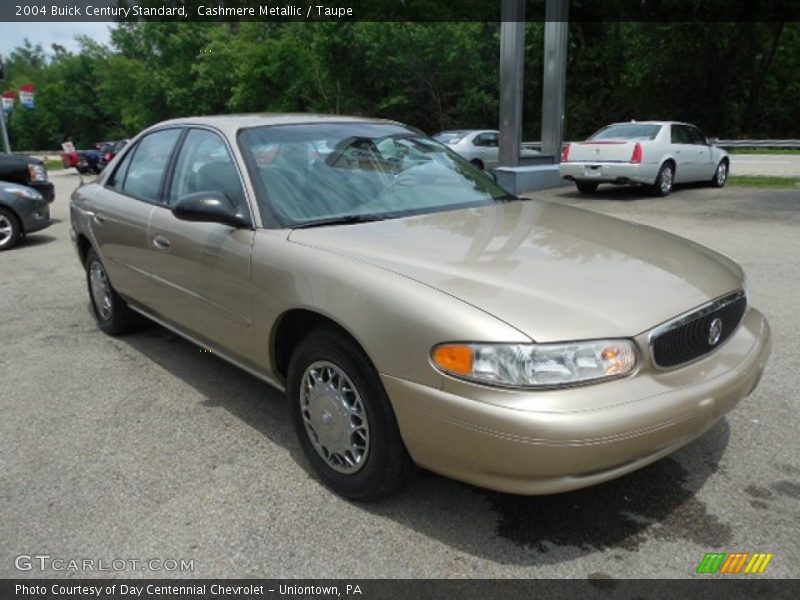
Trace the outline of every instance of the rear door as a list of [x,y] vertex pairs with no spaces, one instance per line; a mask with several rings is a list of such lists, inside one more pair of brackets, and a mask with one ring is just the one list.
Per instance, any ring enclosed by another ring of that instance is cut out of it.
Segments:
[[122,295],[146,305],[153,301],[156,291],[148,272],[150,268],[147,235],[150,217],[159,198],[166,165],[180,135],[180,129],[173,128],[154,132],[147,135],[126,153],[103,188],[86,200],[92,214],[90,222],[91,233],[113,286]]
[[209,129],[191,128],[186,135],[175,160],[162,203],[155,208],[151,217],[148,235],[149,250],[152,255],[152,273],[161,290],[155,309],[162,316],[197,336],[199,340],[213,344],[240,358],[254,359],[254,335],[252,329],[252,293],[250,279],[250,260],[254,228],[237,228],[224,224],[181,221],[172,214],[171,208],[178,199],[189,194],[207,191],[221,192],[244,214],[249,214],[240,172],[224,139],[218,132]]

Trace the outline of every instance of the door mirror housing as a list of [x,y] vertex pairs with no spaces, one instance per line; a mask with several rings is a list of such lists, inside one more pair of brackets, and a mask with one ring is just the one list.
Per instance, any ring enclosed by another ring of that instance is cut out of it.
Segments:
[[175,217],[181,220],[187,221],[217,223],[237,227],[249,227],[250,223],[248,219],[235,209],[227,196],[223,193],[215,191],[203,191],[187,195],[179,199],[172,208],[172,212]]
[[708,138],[708,141],[709,145],[715,146],[719,143],[719,139],[716,137],[710,137],[712,138]]

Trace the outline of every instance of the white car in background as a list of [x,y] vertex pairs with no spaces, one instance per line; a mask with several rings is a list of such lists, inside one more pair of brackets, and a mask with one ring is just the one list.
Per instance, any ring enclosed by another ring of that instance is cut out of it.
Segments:
[[[480,169],[492,169],[498,165],[499,157],[499,130],[448,130],[436,134],[432,137],[442,143]],[[520,157],[537,157],[542,155],[537,151],[521,147],[520,152]]]
[[436,133],[433,138],[444,144],[477,167],[481,169],[490,169],[497,166],[499,157],[499,130],[453,130]]
[[562,178],[573,181],[581,193],[594,193],[600,183],[647,185],[657,196],[666,196],[671,192],[674,184],[706,181],[717,187],[724,186],[729,173],[729,158],[727,152],[715,145],[695,125],[679,122],[645,121],[611,124],[601,129],[585,141],[566,144],[562,151],[559,173]]

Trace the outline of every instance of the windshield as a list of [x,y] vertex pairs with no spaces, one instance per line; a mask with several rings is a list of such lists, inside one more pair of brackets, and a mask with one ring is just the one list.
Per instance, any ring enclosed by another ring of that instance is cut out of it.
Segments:
[[359,222],[358,216],[372,220],[484,205],[514,198],[483,173],[440,143],[399,125],[366,123],[320,123],[258,127],[242,131],[239,136],[240,146],[251,171],[261,211],[272,226],[285,227],[300,226],[319,221]]
[[589,138],[589,141],[596,140],[653,140],[658,134],[662,125],[630,123],[625,124],[611,125],[599,131]]

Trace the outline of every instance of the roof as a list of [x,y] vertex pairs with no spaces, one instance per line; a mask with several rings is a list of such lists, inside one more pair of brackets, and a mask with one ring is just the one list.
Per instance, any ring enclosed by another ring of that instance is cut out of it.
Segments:
[[646,120],[639,121],[638,119],[633,121],[625,121],[612,123],[607,126],[616,125],[637,124],[656,125],[660,126],[676,124],[685,125],[689,125],[694,126],[693,124],[679,121],[668,121]]
[[216,128],[230,134],[242,129],[261,126],[312,123],[332,123],[365,122],[403,125],[395,121],[365,117],[336,115],[293,113],[256,113],[254,114],[242,114],[203,116],[178,118],[158,123],[155,127],[162,127],[168,125],[204,125]]

